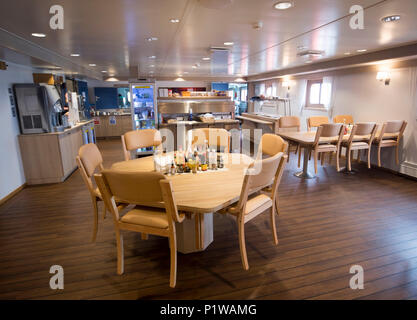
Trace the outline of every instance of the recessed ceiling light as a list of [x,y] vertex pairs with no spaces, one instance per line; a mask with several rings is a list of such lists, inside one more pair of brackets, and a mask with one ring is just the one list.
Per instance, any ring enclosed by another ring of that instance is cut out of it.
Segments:
[[312,63],[314,61],[309,60],[304,63]]
[[187,74],[190,73],[186,71],[182,73]]
[[149,37],[145,39],[149,42],[156,41],[159,39],[156,37]]
[[224,45],[227,46],[231,46],[235,43],[233,42],[224,42]]
[[279,2],[275,4],[274,3],[274,8],[280,10],[285,10],[290,8],[293,7],[293,3],[288,1],[282,1],[284,2]]
[[170,22],[173,23],[178,23],[181,21],[178,19],[170,19]]
[[382,18],[381,21],[386,23],[391,22],[395,22],[400,20],[402,18],[398,15],[394,15],[390,16],[387,16]]
[[74,57],[78,57],[81,55],[77,53],[72,53],[71,56]]
[[150,56],[147,58],[151,59],[155,59],[157,57],[155,56]]
[[345,52],[344,55],[351,55],[351,52]]
[[156,66],[154,65],[150,65],[151,66],[148,66],[152,68]]
[[182,79],[184,78],[178,77],[180,78],[176,78],[175,81],[181,81],[181,82],[186,80]]
[[357,50],[357,52],[365,52],[368,50],[366,49],[361,49]]
[[46,34],[40,33],[32,33],[31,35],[34,37],[42,38],[46,37]]
[[195,69],[198,67],[195,65],[193,65],[192,68]]
[[104,71],[100,71],[103,73],[107,73],[107,71],[103,70]]
[[212,59],[209,57],[203,57],[202,60],[204,61],[208,61]]
[[95,67],[97,65],[95,64],[89,64],[90,67]]

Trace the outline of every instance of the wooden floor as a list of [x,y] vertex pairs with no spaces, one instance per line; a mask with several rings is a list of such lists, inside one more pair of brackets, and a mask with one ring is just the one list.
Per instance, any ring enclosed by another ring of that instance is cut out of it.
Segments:
[[[169,288],[169,251],[167,239],[152,237],[145,242],[135,233],[125,233],[125,275],[116,275],[116,246],[111,218],[100,221],[97,243],[91,243],[92,221],[91,202],[79,173],[75,172],[68,180],[61,184],[25,188],[15,197],[0,207],[0,299],[410,299],[417,298],[417,182],[379,170],[368,170],[362,165],[354,165],[360,171],[355,175],[337,174],[334,167],[320,167],[318,179],[304,181],[294,177],[295,166],[292,161],[284,174],[280,190],[281,215],[278,220],[279,245],[274,247],[267,214],[261,215],[246,225],[246,239],[250,271],[244,271],[241,265],[236,224],[232,218],[214,215],[214,241],[205,252],[186,255],[179,254],[177,288]],[[98,142],[107,166],[122,159],[122,151],[118,139]],[[52,265],[62,265],[65,273],[65,288],[59,292],[49,289],[49,270]],[[353,290],[349,288],[350,266],[360,264],[365,270],[365,290]]]

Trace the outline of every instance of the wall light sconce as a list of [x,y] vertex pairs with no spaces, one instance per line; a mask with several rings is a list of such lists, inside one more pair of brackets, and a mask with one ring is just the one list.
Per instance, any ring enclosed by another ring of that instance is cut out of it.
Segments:
[[382,81],[386,84],[384,85],[389,85],[390,83],[391,77],[390,73],[385,71],[380,71],[382,72],[378,72],[376,78],[377,80]]

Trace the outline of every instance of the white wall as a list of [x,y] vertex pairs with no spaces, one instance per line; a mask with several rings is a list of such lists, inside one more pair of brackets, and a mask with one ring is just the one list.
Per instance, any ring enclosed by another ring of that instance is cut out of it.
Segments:
[[[389,120],[406,120],[408,124],[404,136],[401,152],[401,159],[402,165],[398,166],[395,163],[395,155],[389,147],[382,150],[382,165],[393,170],[417,176],[417,77],[417,68],[396,69],[391,71],[391,84],[387,86],[376,80],[376,72],[368,72],[339,75],[333,77],[333,98],[332,107],[327,111],[313,111],[304,109],[306,84],[306,80],[294,80],[290,91],[291,95],[294,114],[301,117],[302,129],[306,130],[306,119],[313,115],[327,115],[331,120],[335,115],[344,114],[349,114],[353,116],[355,122],[361,122],[374,121],[380,124]],[[285,97],[286,89],[278,86],[279,95]],[[374,151],[372,157],[372,162],[377,163]]]
[[11,106],[9,97],[8,88],[12,88],[12,84],[19,83],[32,83],[33,79],[32,75],[33,71],[31,68],[8,63],[9,67],[6,71],[0,71],[0,148],[1,152],[0,161],[0,200],[25,183],[25,179],[24,174],[17,137],[20,133],[18,118],[12,116]]

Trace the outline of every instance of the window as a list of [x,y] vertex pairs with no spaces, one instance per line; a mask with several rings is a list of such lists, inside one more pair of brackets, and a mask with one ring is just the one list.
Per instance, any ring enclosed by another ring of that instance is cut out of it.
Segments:
[[323,83],[322,79],[317,80],[308,80],[307,84],[306,107],[309,108],[326,108],[330,104],[331,94],[331,83]]

